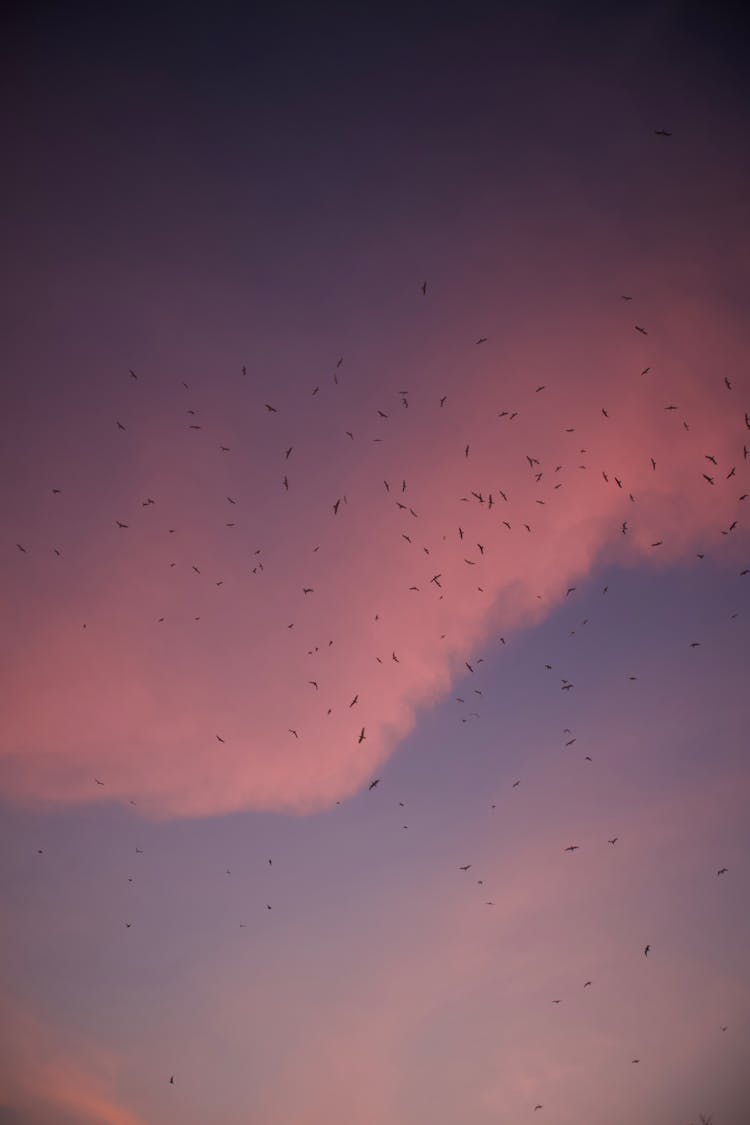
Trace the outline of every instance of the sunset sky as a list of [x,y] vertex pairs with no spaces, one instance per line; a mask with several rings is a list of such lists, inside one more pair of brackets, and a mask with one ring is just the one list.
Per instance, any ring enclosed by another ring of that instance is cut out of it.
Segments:
[[745,1125],[750,1118],[750,692],[749,84],[744,69],[747,27],[724,4],[632,3],[615,12],[601,4],[227,5],[18,5],[2,37],[5,139],[0,594],[0,1125],[698,1125]]

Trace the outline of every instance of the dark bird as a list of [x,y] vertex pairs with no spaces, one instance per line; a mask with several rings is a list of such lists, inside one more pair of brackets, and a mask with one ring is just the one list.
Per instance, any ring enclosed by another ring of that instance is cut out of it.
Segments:
[[671,137],[672,133],[662,128],[657,130],[654,130],[654,134],[658,136]]
[[729,870],[725,867],[723,867],[717,871],[717,875],[719,876],[725,873]]
[[118,528],[125,529],[126,529],[130,526],[118,520],[116,520],[116,524]]
[[727,389],[730,390],[732,389],[732,384],[728,377],[724,376],[724,383]]
[[379,783],[380,779],[379,778],[372,780],[368,787],[368,790],[371,790],[375,788]]
[[447,395],[440,397],[439,404],[441,408],[442,408],[447,399]]
[[307,595],[308,594],[312,592],[314,592],[314,588],[303,588],[303,594]]
[[365,740],[365,727],[362,727],[360,733],[358,737],[358,744],[362,744],[360,743]]
[[703,477],[709,484],[714,485],[715,483],[714,479],[710,476],[704,473],[702,475]]
[[615,845],[619,838],[620,837],[613,837],[615,838],[608,839],[608,843],[611,845]]
[[651,948],[650,944],[647,944],[644,948],[644,956],[648,956],[649,953]]
[[98,778],[94,778],[96,784],[100,786],[104,786],[104,782]]
[[16,545],[18,550],[23,553],[27,553],[26,549],[20,544],[18,542]]
[[353,707],[358,701],[359,697],[357,693],[354,698],[352,700],[349,705],[349,708]]
[[[174,1084],[174,1076],[170,1076],[169,1082],[170,1084]],[[244,370],[243,368],[243,372],[244,374]]]
[[468,864],[460,867],[459,866],[459,870],[463,871],[467,871],[471,868],[472,864]]
[[479,338],[476,342],[477,346],[479,344],[481,344],[487,341],[487,338]]
[[220,736],[217,734],[216,733],[216,738],[221,744],[225,743],[225,739]]
[[422,283],[421,289],[422,295],[425,296],[427,291],[427,280]]
[[271,405],[266,403],[265,407],[268,412],[278,412],[276,408]]
[[116,424],[118,428],[122,431],[126,431],[126,428],[121,422],[117,421]]
[[585,982],[583,986],[584,988],[592,985],[592,981],[590,980],[589,980]]
[[579,846],[577,845],[570,845],[565,848],[564,851],[569,852],[574,852],[575,850],[579,850]]
[[634,328],[641,333],[641,334],[646,335],[648,334],[646,329],[638,325],[635,325]]

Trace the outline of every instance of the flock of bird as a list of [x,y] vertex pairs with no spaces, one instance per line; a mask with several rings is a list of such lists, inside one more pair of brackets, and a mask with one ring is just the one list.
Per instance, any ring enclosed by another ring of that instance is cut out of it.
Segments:
[[[722,469],[714,452],[704,454],[703,464],[710,464],[710,471],[706,472],[701,464],[701,476],[708,487],[717,488],[724,482],[733,481],[741,471],[747,471],[749,438],[742,445],[742,462]],[[509,499],[505,489],[486,490],[478,488],[461,498],[461,502],[478,507],[489,513],[496,507],[504,508]],[[386,497],[394,501],[398,512],[411,520],[419,519],[419,513],[407,499],[407,481],[383,480]],[[563,465],[546,467],[540,459],[529,454],[526,458],[528,469],[538,484],[542,479],[555,481],[550,496],[562,487],[562,479],[556,479],[563,470]],[[470,558],[464,529],[461,525],[454,533],[467,567],[473,567],[484,558],[488,546],[484,543],[476,543],[477,558]],[[439,599],[444,595],[445,573],[439,569],[424,580],[427,587],[432,587]],[[637,499],[628,489],[622,478],[602,470],[603,481],[608,485],[611,481],[634,505]],[[367,725],[358,721],[353,742],[357,747],[367,739]],[[331,505],[332,516],[337,517],[349,500],[344,492]],[[503,409],[496,414],[502,422],[510,424],[515,422],[519,412]],[[190,407],[188,429],[199,432],[203,426],[194,409]],[[750,415],[737,413],[738,431],[750,432]],[[317,675],[306,681],[305,689],[311,689],[317,697],[321,692],[321,680]],[[464,663],[469,677],[475,677],[482,658],[478,657]],[[116,518],[114,522],[117,530],[127,534],[131,527],[131,518]],[[333,385],[338,385],[342,377],[343,357],[339,357],[332,374]],[[252,574],[262,574],[264,567],[261,550],[256,550]],[[280,407],[270,402],[264,402],[258,406],[269,415],[280,416]],[[572,729],[566,727],[563,734],[565,748],[573,747],[577,739]],[[282,465],[289,463],[294,453],[294,445],[283,444]],[[740,523],[736,517],[727,526],[717,529],[724,537],[735,531]],[[410,397],[408,391],[398,391],[398,400],[402,409],[409,409]],[[725,394],[734,393],[733,381],[727,376],[722,376],[721,385]],[[450,396],[435,394],[435,401],[438,411],[447,407]],[[577,841],[562,846],[562,851],[573,856],[581,849]],[[303,599],[313,598],[316,592],[315,586],[306,584],[301,587]],[[280,474],[280,487],[287,493],[290,488],[289,471]],[[631,530],[631,519],[624,519],[619,524],[620,535],[627,536]],[[347,704],[348,710],[360,709],[360,693],[356,692]],[[425,279],[417,288],[423,299],[429,300],[429,282]],[[157,507],[157,500],[150,494],[139,502],[143,508]],[[113,429],[118,433],[127,433],[128,426],[118,418],[113,420]],[[560,691],[570,692],[576,685],[568,679],[561,676]],[[529,518],[518,521],[517,526],[530,534],[533,529]],[[631,329],[644,337],[648,337],[648,328],[636,322]],[[472,862],[458,864],[458,870],[465,874],[476,869]],[[381,777],[372,777],[367,787],[370,793],[381,785]],[[295,725],[287,727],[287,733],[296,740],[300,740],[300,729]],[[91,782],[98,788],[106,788],[106,777],[95,776]],[[218,447],[221,455],[232,455],[232,446],[221,442]],[[469,711],[460,717],[464,723],[480,716],[478,711]],[[473,686],[469,691],[480,701],[486,688]],[[647,959],[652,953],[652,943],[646,942],[642,948],[642,956]],[[142,377],[134,370],[129,370],[126,377],[138,384]],[[377,416],[382,423],[388,420],[390,411],[378,409]],[[401,538],[412,547],[415,537],[402,530]],[[64,490],[56,484],[51,489],[53,496],[64,498]],[[26,555],[31,549],[26,543],[16,542],[17,550]],[[605,842],[613,849],[621,837],[613,834]],[[487,345],[489,337],[480,335],[473,346]],[[237,507],[237,496],[226,495],[226,502],[232,507]],[[726,876],[728,868],[722,865],[716,869],[716,877]],[[576,592],[576,585],[567,587],[564,597],[571,598]],[[468,442],[463,448],[464,459],[471,458],[471,446]],[[511,521],[502,518],[497,524],[511,531]],[[673,134],[663,129],[657,129],[656,136],[668,138]],[[395,650],[390,653],[390,663],[398,664],[400,658]],[[534,388],[534,394],[543,394],[547,387],[542,383]],[[629,294],[621,294],[619,299],[629,304],[634,298]],[[663,409],[671,414],[678,408],[669,402]],[[738,494],[738,504],[748,500],[748,492]],[[585,990],[594,986],[594,980],[586,979],[582,986]],[[655,549],[663,545],[663,539],[652,540],[651,546]],[[603,406],[600,414],[608,421],[611,413]],[[455,698],[465,708],[467,693]],[[217,743],[225,744],[225,735],[215,733]],[[320,393],[321,386],[316,384],[310,393],[314,397]],[[201,568],[195,563],[191,563],[192,571],[201,576]],[[343,436],[348,440],[354,440],[353,431],[346,430]],[[657,472],[657,460],[650,457],[651,470]],[[241,379],[248,379],[247,367],[241,367]],[[701,641],[690,641],[689,648],[700,648]],[[389,658],[378,654],[374,658],[381,664]],[[495,899],[484,899],[485,906],[495,906]],[[750,574],[750,567],[739,571],[742,578]],[[542,1103],[535,1103],[532,1110],[539,1111],[545,1107]],[[408,588],[418,593],[422,587],[417,583]],[[129,919],[123,922],[127,929],[132,929],[133,921]],[[62,553],[60,547],[52,547],[52,551],[59,557]],[[646,377],[651,367],[647,365],[640,373]],[[167,616],[158,616],[157,623],[163,625]],[[169,1085],[175,1085],[175,1074],[168,1077]],[[514,790],[522,783],[516,778],[512,783]],[[539,497],[535,502],[543,506],[547,501]],[[640,1064],[640,1057],[632,1057],[632,1064]],[[477,885],[484,888],[484,879],[477,879]],[[426,545],[423,549],[426,556],[430,556],[430,550]],[[550,1001],[558,1006],[561,1002],[560,997]],[[545,664],[546,672],[552,671],[552,664]],[[689,421],[683,420],[683,428],[689,429]],[[168,534],[175,534],[175,528],[166,528]],[[189,383],[182,382],[183,389],[189,390]],[[143,855],[143,849],[136,848],[136,854]],[[218,579],[215,584],[220,587],[224,580]],[[270,911],[273,905],[266,902],[265,907]],[[505,638],[501,637],[498,642],[505,646]],[[405,803],[399,800],[398,805],[402,809]],[[233,527],[235,522],[228,522],[227,527]],[[573,426],[565,432],[574,433]],[[44,849],[38,849],[39,855],[44,854]],[[583,760],[592,761],[589,754]],[[608,593],[606,585],[601,593]],[[272,867],[272,858],[266,861]],[[81,626],[87,629],[88,621]],[[702,551],[698,558],[705,557]]]

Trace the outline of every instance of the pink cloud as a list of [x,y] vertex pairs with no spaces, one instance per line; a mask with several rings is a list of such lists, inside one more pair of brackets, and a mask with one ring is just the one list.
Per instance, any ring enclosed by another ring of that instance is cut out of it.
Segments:
[[[705,550],[739,569],[742,527],[722,536],[739,513],[740,480],[747,480],[740,399],[716,377],[693,376],[687,358],[669,356],[673,324],[666,317],[653,344],[644,345],[624,322],[622,353],[612,356],[613,328],[593,333],[585,348],[565,324],[551,325],[562,360],[545,340],[528,342],[522,325],[495,356],[485,351],[461,386],[455,383],[443,409],[430,379],[415,379],[408,410],[395,392],[406,373],[393,373],[388,391],[326,387],[326,407],[306,425],[295,404],[261,422],[276,428],[274,457],[245,452],[239,434],[230,440],[232,460],[201,448],[201,473],[195,473],[196,447],[182,434],[165,453],[156,420],[148,422],[130,455],[130,476],[90,523],[81,524],[56,573],[33,557],[14,559],[14,578],[30,609],[15,616],[3,779],[7,793],[19,801],[133,800],[150,816],[199,815],[251,808],[302,811],[325,807],[368,781],[428,707],[440,699],[484,644],[539,621],[603,563],[665,566]],[[682,350],[701,349],[699,324],[683,330]],[[222,433],[239,425],[226,403]],[[158,505],[143,509],[140,494],[158,493]],[[622,373],[603,379],[599,371],[608,363]],[[125,531],[114,526],[114,514],[127,515]],[[446,361],[426,355],[422,370]],[[647,355],[657,373],[641,376]],[[293,459],[282,455],[286,441],[295,444]],[[356,442],[345,437],[349,418]]]

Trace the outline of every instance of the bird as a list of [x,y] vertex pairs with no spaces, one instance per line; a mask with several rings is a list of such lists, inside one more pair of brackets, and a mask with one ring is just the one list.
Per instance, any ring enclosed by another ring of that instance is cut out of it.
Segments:
[[423,281],[422,285],[421,286],[421,291],[423,296],[426,296],[427,288],[427,281]]
[[358,744],[361,744],[365,739],[365,727],[362,727],[358,737]]
[[645,957],[647,957],[651,949],[651,948],[650,944],[647,944],[644,948],[643,952]]
[[477,345],[487,342],[487,338],[483,337],[480,337],[476,342]]
[[569,852],[574,852],[575,850],[579,850],[579,846],[577,845],[570,845],[565,848],[564,851]]
[[464,871],[468,871],[472,866],[472,864],[466,864],[468,865],[461,866],[460,865],[459,870]]
[[377,778],[370,782],[370,783],[368,787],[368,791],[373,789],[379,784],[380,780],[381,779]]
[[658,136],[671,137],[672,133],[662,128],[654,130],[654,134]]
[[717,876],[723,875],[723,874],[727,873],[728,869],[725,867],[721,867],[717,872]]
[[637,325],[634,325],[635,330],[644,335],[648,334],[647,330],[641,326]]
[[268,412],[272,412],[274,413],[279,412],[276,410],[278,409],[273,406],[267,403],[265,403],[265,408]]
[[584,988],[592,985],[592,981],[591,980],[587,980],[584,984],[583,986]]
[[352,700],[349,705],[349,708],[353,707],[358,701],[359,697],[357,693]]
[[610,845],[615,845],[619,838],[620,837],[615,837],[607,840]]
[[225,743],[225,739],[220,736],[217,734],[216,733],[216,738],[221,744]]
[[[169,1083],[170,1084],[174,1085],[174,1076],[170,1076]],[[244,369],[243,370],[244,372]]]

